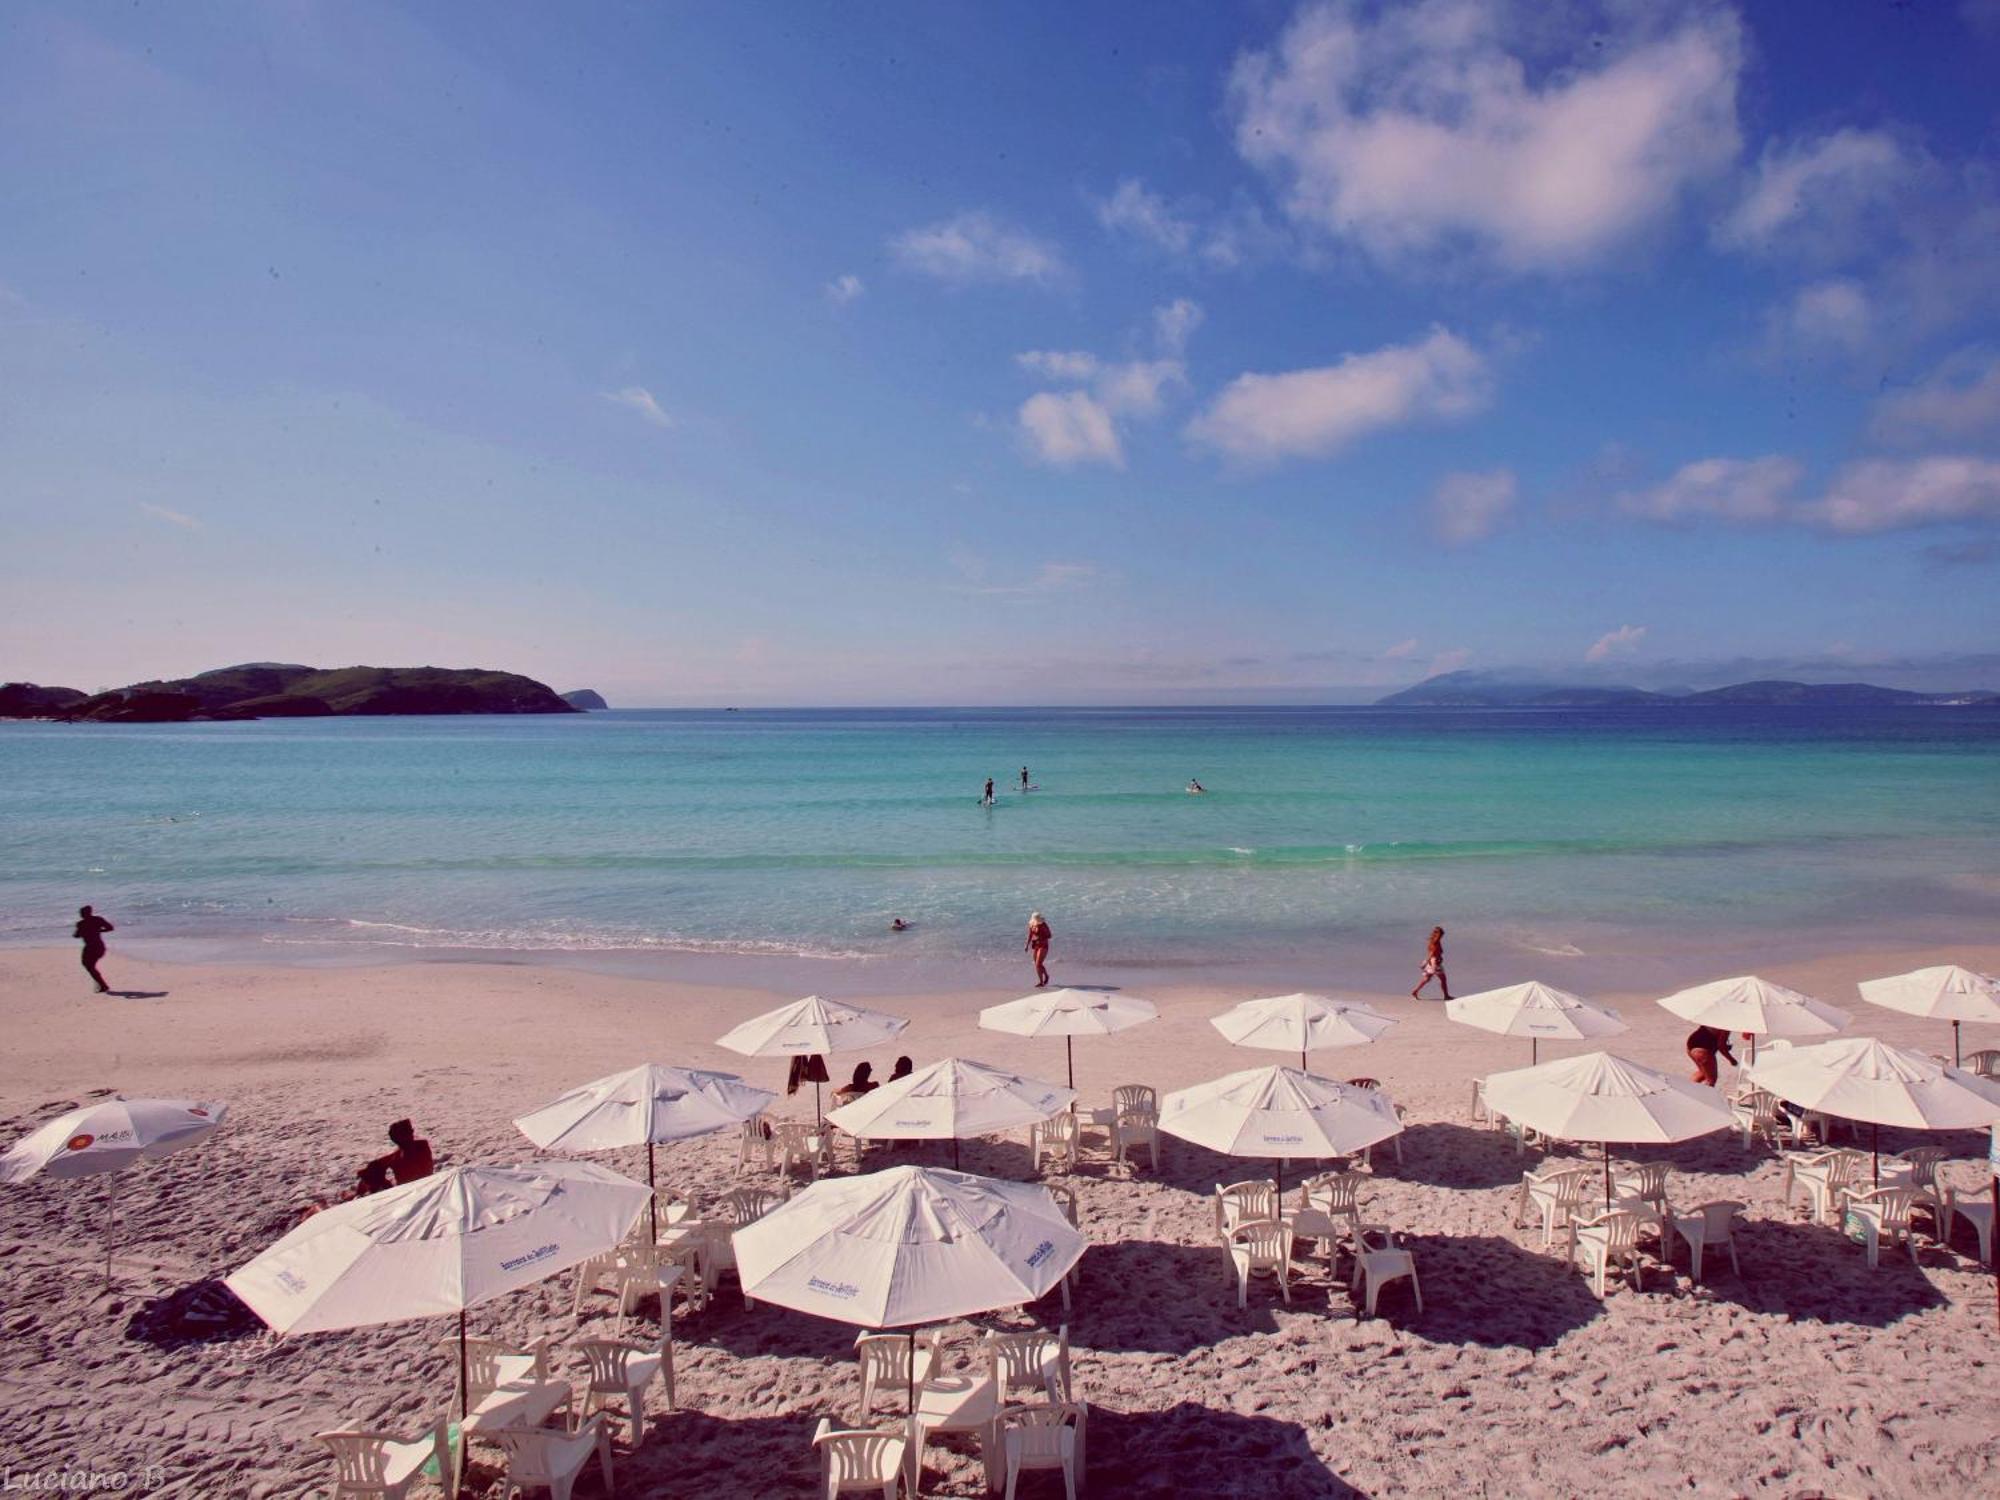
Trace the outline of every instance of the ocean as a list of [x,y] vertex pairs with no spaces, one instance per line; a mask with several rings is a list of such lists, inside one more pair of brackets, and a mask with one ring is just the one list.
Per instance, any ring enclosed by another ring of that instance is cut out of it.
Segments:
[[[571,717],[358,719],[174,726],[0,725],[0,943],[66,942],[77,904],[92,901],[119,925],[113,952],[302,963],[511,956],[719,979],[755,957],[784,986],[894,990],[959,978],[1005,983],[1027,972],[1020,931],[1033,908],[1055,927],[1057,976],[1243,979],[1327,988],[1413,983],[1426,932],[1442,923],[1458,989],[1534,976],[1570,983],[1713,978],[1733,965],[1844,946],[1986,940],[2000,911],[2000,710],[1976,707],[1837,710],[1663,707],[1634,710],[1391,710],[1367,708],[614,712]],[[1024,763],[1039,790],[1016,790]]]

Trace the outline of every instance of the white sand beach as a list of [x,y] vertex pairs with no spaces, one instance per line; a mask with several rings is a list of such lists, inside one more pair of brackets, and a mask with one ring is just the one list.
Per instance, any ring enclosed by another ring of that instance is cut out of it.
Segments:
[[[1088,1238],[1070,1324],[1078,1395],[1089,1403],[1089,1487],[1097,1495],[1967,1495],[2000,1493],[2000,1341],[1992,1276],[1974,1263],[1969,1233],[1868,1269],[1861,1248],[1780,1203],[1776,1157],[1729,1134],[1626,1155],[1670,1160],[1675,1203],[1734,1196],[1750,1204],[1739,1277],[1712,1263],[1694,1287],[1684,1259],[1600,1300],[1510,1215],[1522,1166],[1510,1142],[1466,1119],[1471,1079],[1527,1063],[1527,1045],[1448,1023],[1440,1003],[1367,996],[1403,1023],[1374,1046],[1314,1055],[1317,1073],[1376,1077],[1409,1114],[1403,1165],[1382,1153],[1365,1216],[1401,1230],[1415,1251],[1427,1307],[1420,1315],[1398,1289],[1368,1321],[1308,1263],[1287,1306],[1259,1285],[1241,1312],[1211,1229],[1213,1186],[1266,1170],[1166,1140],[1160,1173],[1114,1171],[1097,1152],[1075,1177]],[[253,1498],[316,1493],[332,1470],[311,1432],[378,1425],[413,1434],[444,1414],[453,1379],[445,1319],[279,1341],[253,1322],[203,1331],[174,1318],[189,1288],[227,1273],[282,1233],[306,1198],[340,1191],[356,1164],[385,1151],[387,1122],[411,1115],[445,1164],[532,1159],[510,1119],[570,1085],[646,1060],[724,1069],[781,1088],[784,1066],[723,1053],[710,1038],[785,996],[518,965],[422,965],[340,970],[180,966],[113,959],[112,981],[144,998],[93,996],[68,949],[0,953],[0,1144],[101,1091],[226,1101],[230,1120],[203,1146],[123,1173],[118,1286],[101,1283],[102,1182],[39,1181],[0,1191],[0,1465],[12,1487],[45,1475],[125,1475],[124,1494]],[[853,1330],[769,1306],[746,1310],[732,1283],[706,1312],[676,1319],[679,1410],[654,1389],[645,1446],[618,1452],[618,1492],[636,1497],[814,1494],[813,1424],[854,1410]],[[1169,1089],[1286,1057],[1230,1048],[1207,1021],[1248,992],[1165,990],[1158,1022],[1075,1048],[1085,1105],[1134,1080]],[[869,1058],[883,1077],[894,1054],[973,1057],[1061,1081],[1062,1045],[978,1031],[976,1010],[1020,991],[882,998],[913,1021],[901,1045]],[[1767,976],[1856,1011],[1855,1032],[1948,1052],[1950,1029],[1861,1004],[1854,981],[1947,960],[1993,971],[2000,946],[1952,952],[1876,952],[1773,967]],[[609,1296],[574,1320],[568,1276],[474,1310],[476,1334],[563,1343],[611,1328]],[[727,1135],[660,1150],[661,1177],[698,1204],[733,1186],[737,1140]],[[1636,994],[1604,993],[1634,1027],[1609,1050],[1682,1074],[1685,1025]],[[927,1493],[982,1493],[974,1447],[954,1438],[930,1446]],[[966,1358],[977,1328],[1060,1321],[1055,1300],[947,1330],[949,1357]],[[1019,1139],[966,1146],[965,1169],[1027,1177]],[[1984,1134],[1941,1135],[1960,1184],[1984,1183]],[[879,1150],[870,1161],[949,1163],[948,1147]],[[643,1177],[640,1151],[591,1158]],[[1991,1029],[1967,1028],[1966,1049],[2000,1042]],[[1920,1144],[1913,1133],[1883,1131],[1884,1150]],[[468,1492],[495,1483],[489,1450]],[[1691,952],[1685,982],[1717,977]]]

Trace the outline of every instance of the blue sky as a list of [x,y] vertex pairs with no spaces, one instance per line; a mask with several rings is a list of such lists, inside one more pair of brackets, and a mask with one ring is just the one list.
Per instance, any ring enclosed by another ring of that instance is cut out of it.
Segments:
[[1781,674],[1930,686],[2000,686],[2000,3],[1761,5],[732,6],[14,5],[0,16],[0,518],[0,675],[91,688],[249,659],[502,666],[634,704],[1304,701],[1367,697],[1457,665],[1664,684]]

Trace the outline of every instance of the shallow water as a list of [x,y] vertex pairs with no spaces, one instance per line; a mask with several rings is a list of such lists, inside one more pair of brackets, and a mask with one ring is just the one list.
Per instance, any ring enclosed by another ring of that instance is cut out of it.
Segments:
[[[255,945],[266,960],[484,951],[887,959],[892,969],[1020,961],[1020,929],[1031,907],[1049,914],[1063,959],[1106,966],[1329,962],[1340,953],[1417,951],[1428,926],[1551,963],[1699,934],[1818,931],[1874,941],[1978,931],[2000,908],[2000,710],[1968,708],[1842,712],[1705,708],[1459,712],[1339,709],[629,712],[554,718],[383,719],[176,726],[0,725],[0,942],[63,940],[78,902],[92,900],[118,921],[121,941]],[[997,781],[995,806],[978,801],[987,774]],[[1040,790],[1014,791],[1023,762]]]

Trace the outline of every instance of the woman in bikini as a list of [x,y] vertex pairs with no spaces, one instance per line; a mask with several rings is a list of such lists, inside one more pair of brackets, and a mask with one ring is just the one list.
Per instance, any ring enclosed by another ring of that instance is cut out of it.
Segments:
[[1421,993],[1433,979],[1437,979],[1442,991],[1442,998],[1448,1002],[1451,998],[1448,980],[1444,969],[1443,950],[1444,929],[1440,926],[1433,928],[1429,938],[1427,951],[1419,984],[1411,993],[1412,999],[1421,998]]
[[1032,913],[1027,928],[1025,947],[1032,956],[1037,977],[1036,987],[1045,987],[1050,982],[1046,964],[1052,938],[1052,930],[1039,911]]

